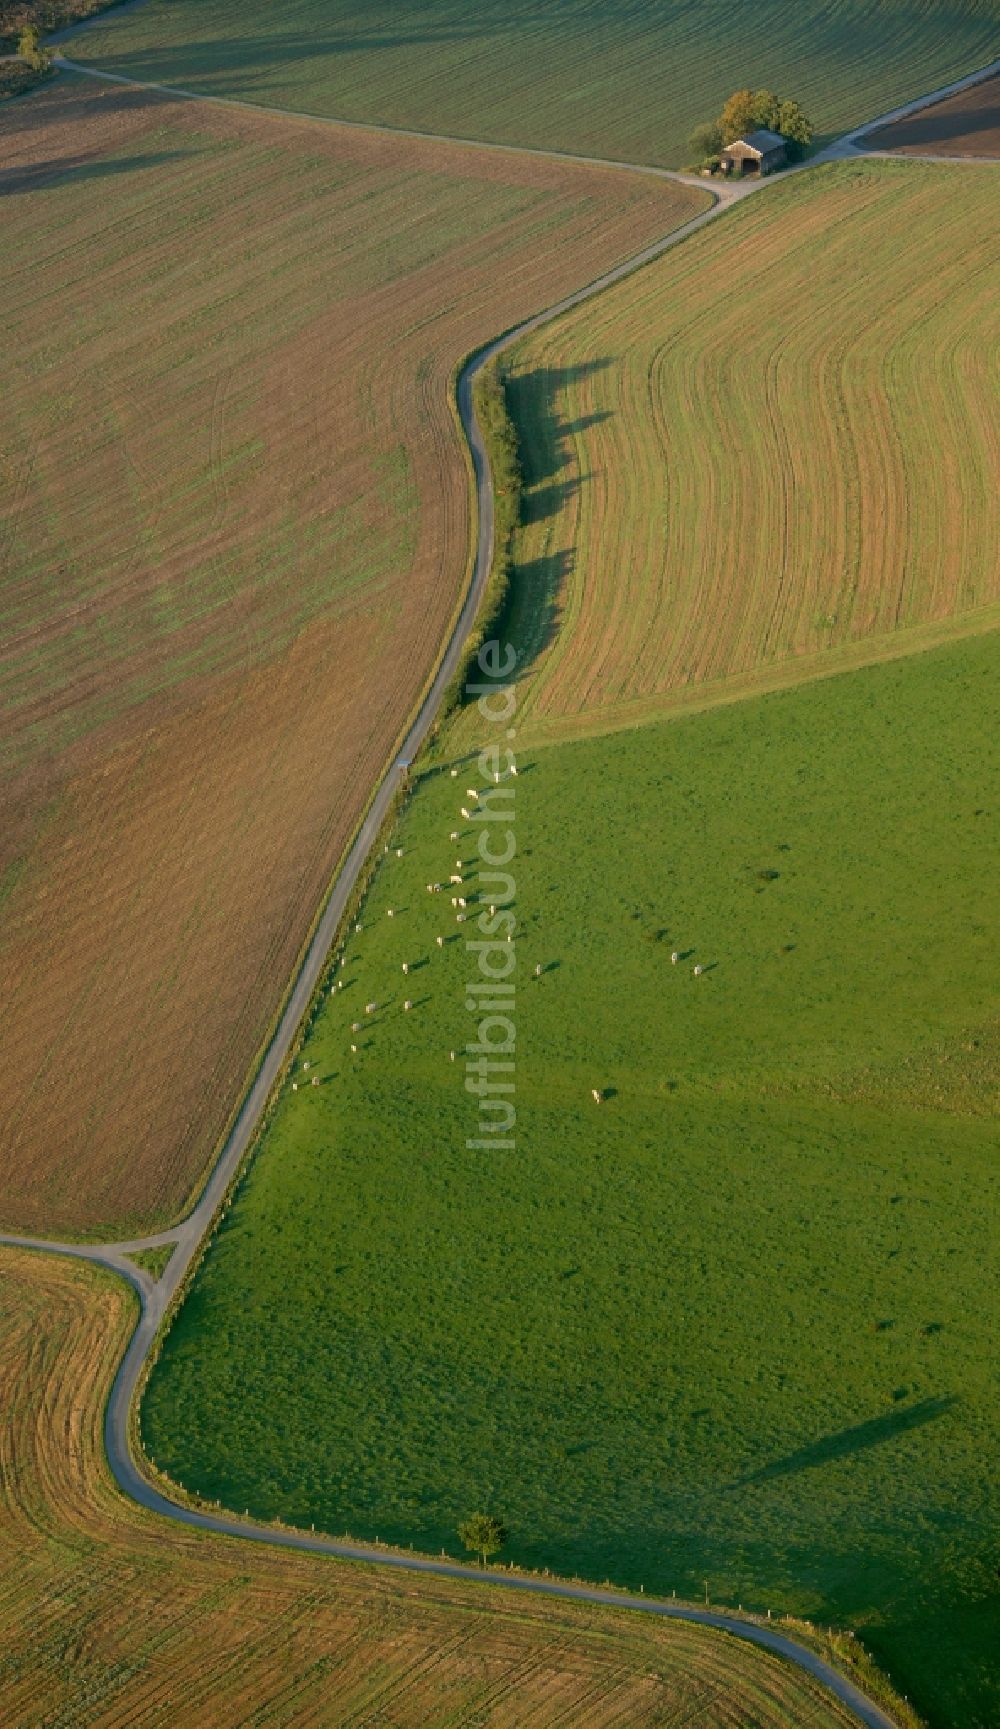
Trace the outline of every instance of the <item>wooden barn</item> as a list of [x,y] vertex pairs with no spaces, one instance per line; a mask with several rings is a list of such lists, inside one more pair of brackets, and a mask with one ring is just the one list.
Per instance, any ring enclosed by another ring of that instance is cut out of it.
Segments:
[[780,134],[762,128],[749,133],[746,137],[735,140],[721,152],[721,167],[724,174],[734,177],[741,177],[752,174],[767,174],[785,166],[787,160],[785,140]]

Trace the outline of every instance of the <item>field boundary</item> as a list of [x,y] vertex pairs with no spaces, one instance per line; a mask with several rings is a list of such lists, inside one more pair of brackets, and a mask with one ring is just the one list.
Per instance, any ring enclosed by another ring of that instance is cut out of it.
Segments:
[[924,653],[966,638],[985,635],[1000,629],[1000,601],[993,601],[943,620],[925,621],[885,635],[866,638],[721,680],[549,719],[529,715],[521,724],[522,745],[538,748],[640,728],[794,689],[804,685]]

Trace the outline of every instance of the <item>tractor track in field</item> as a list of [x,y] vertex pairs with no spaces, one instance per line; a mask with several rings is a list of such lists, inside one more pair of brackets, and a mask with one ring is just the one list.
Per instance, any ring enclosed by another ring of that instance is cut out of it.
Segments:
[[[430,684],[338,870],[272,1036],[195,1206],[176,1226],[140,1237],[98,1244],[72,1243],[0,1232],[0,1245],[61,1254],[93,1263],[124,1277],[139,1297],[140,1317],[117,1371],[105,1410],[104,1437],[110,1467],[120,1489],[144,1509],[203,1531],[370,1564],[487,1584],[691,1622],[737,1637],[789,1660],[824,1684],[869,1729],[893,1729],[893,1719],[836,1668],[765,1621],[552,1578],[472,1568],[459,1562],[401,1553],[258,1523],[171,1500],[142,1469],[132,1433],[134,1405],[163,1323],[208,1240],[242,1168],[319,981],[351,897],[413,759],[431,731],[448,686],[458,668],[486,586],[493,553],[494,499],[484,439],[474,411],[473,385],[482,368],[514,342],[639,270],[769,182],[759,179],[719,184],[656,167],[317,116],[132,79],[92,68],[57,55],[55,65],[87,77],[180,100],[230,107],[262,116],[388,134],[664,178],[710,191],[713,204],[663,238],[491,341],[466,360],[457,378],[457,408],[472,459],[478,519],[475,555],[468,588]],[[1000,61],[860,126],[788,173],[800,172],[820,163],[865,155],[862,137],[876,128],[913,113],[1000,71]],[[174,1250],[167,1266],[156,1282],[129,1255],[169,1245]],[[87,21],[50,39],[59,42],[87,27]]]

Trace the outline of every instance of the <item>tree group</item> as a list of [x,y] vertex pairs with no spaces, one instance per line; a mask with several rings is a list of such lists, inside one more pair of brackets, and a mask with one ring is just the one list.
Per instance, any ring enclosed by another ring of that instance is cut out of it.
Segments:
[[761,128],[778,133],[784,138],[789,159],[797,160],[811,141],[814,128],[797,101],[779,98],[766,87],[755,91],[745,88],[736,91],[728,98],[717,120],[698,126],[691,136],[690,145],[696,164],[714,163],[723,149],[735,140]]

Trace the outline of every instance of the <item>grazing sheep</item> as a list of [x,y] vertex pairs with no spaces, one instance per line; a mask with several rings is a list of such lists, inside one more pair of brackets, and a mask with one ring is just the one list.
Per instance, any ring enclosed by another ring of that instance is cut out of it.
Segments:
[[443,947],[444,943],[444,936],[438,935],[435,940],[438,947]]
[[488,908],[489,914],[492,918],[496,912],[496,905],[491,903]]
[[700,977],[704,970],[702,964],[697,964],[693,970],[693,975],[696,977]]
[[356,921],[354,929],[356,934],[360,934],[362,930],[362,924]]
[[454,1062],[456,1059],[456,1054],[454,1050],[450,1050],[449,1055],[450,1061]]
[[311,1067],[310,1061],[307,1060],[303,1062],[303,1069],[307,1070]]
[[449,837],[451,841],[457,841],[459,837],[459,831],[451,831]]
[[352,1054],[357,1054],[358,1050],[358,1047],[356,1043],[352,1043],[350,1047]]
[[430,883],[426,884],[426,889],[428,893],[434,893],[434,885]]
[[512,763],[510,771],[511,775],[516,778],[518,773],[516,765]]
[[671,964],[675,965],[678,964],[680,957],[678,951],[672,951],[670,958]]
[[394,918],[394,909],[391,907],[387,909],[387,918]]
[[453,872],[450,876],[449,881],[451,885],[460,885],[463,880],[461,875]]
[[470,813],[465,807],[461,807],[460,813],[463,819],[470,820]]
[[413,1003],[411,999],[405,999],[403,1005],[404,1011],[408,1011],[412,1009]]
[[477,800],[479,795],[476,789],[472,788],[466,788],[466,796],[471,799]]
[[409,963],[403,961],[402,966],[402,971],[404,975],[408,975],[409,969]]
[[396,854],[397,858],[402,858],[405,850],[401,847],[396,848]]
[[537,978],[542,976],[542,964],[538,963],[535,967],[534,972],[534,976]]
[[456,915],[456,922],[460,923],[465,921],[465,917],[466,915],[462,912],[458,912]]
[[452,768],[450,772],[451,778],[457,778],[458,772],[458,768]]
[[361,1030],[361,1022],[354,1021],[351,1025],[351,1030],[356,1033]]
[[463,867],[463,861],[460,857],[455,860],[455,868],[460,871]]
[[603,1100],[603,1093],[597,1089],[592,1089],[592,1097],[599,1105]]
[[336,989],[341,990],[344,988],[344,982],[342,979],[337,981]]
[[458,906],[464,909],[467,905],[467,899],[464,897],[458,897]]
[[346,967],[346,956],[341,956],[339,963],[339,967],[342,969]]
[[311,1085],[315,1087],[319,1085],[319,1076],[313,1076],[311,1081]]
[[365,1005],[365,1014],[371,1014],[377,1012],[378,1006],[377,1002],[373,1001]]
[[292,1083],[292,1090],[298,1091],[298,1083],[294,1081]]

